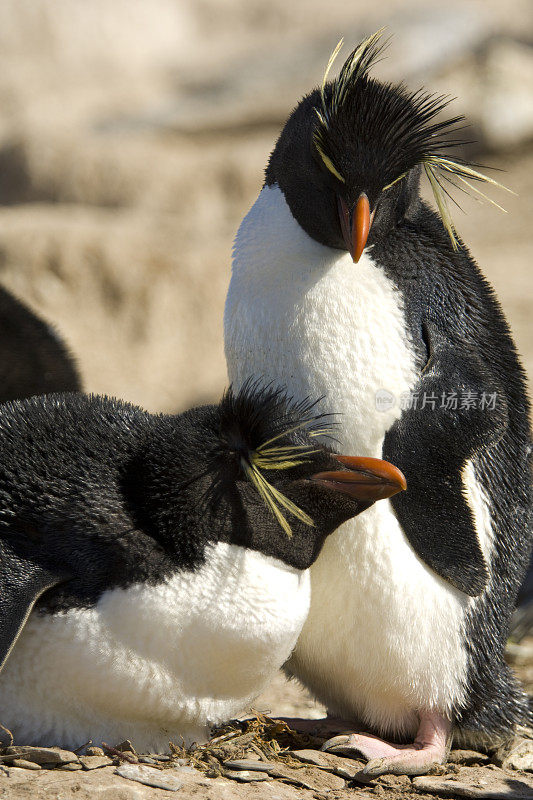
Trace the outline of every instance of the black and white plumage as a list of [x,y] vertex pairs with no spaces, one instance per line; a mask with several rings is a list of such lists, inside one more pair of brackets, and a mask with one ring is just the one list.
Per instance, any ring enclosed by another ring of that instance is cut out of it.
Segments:
[[26,398],[31,396],[59,392],[81,391],[81,383],[74,360],[55,330],[6,290],[0,287],[0,402]]
[[307,614],[309,602],[309,566],[316,558],[327,535],[346,519],[406,486],[400,472],[385,462],[337,457],[314,436],[328,424],[309,402],[293,403],[281,392],[249,384],[237,395],[229,391],[218,406],[204,406],[176,416],[152,415],[133,405],[103,397],[70,394],[45,396],[4,405],[0,410],[0,660],[0,718],[19,742],[80,747],[86,740],[116,742],[127,736],[141,749],[166,749],[169,739],[205,739],[208,722],[218,723],[248,709],[250,703],[288,657]]
[[[334,714],[355,721],[375,734],[404,742],[418,736],[414,748],[398,749],[357,735],[349,742],[372,760],[368,772],[422,772],[445,757],[452,727],[457,741],[506,738],[518,724],[531,722],[527,700],[502,658],[510,617],[531,548],[531,443],[524,375],[503,314],[493,292],[453,227],[443,188],[448,177],[463,187],[484,179],[477,170],[452,157],[453,147],[442,135],[457,129],[458,119],[439,121],[445,101],[374,80],[367,72],[380,51],[376,34],[352,52],[338,79],[308,94],[292,112],[269,159],[264,188],[238,231],[225,316],[225,346],[230,379],[237,385],[251,373],[284,382],[295,397],[318,395],[341,415],[338,435],[342,448],[392,460],[405,472],[410,490],[352,521],[330,537],[312,571],[312,611],[288,666]],[[424,171],[430,179],[440,214],[421,200],[418,183]]]

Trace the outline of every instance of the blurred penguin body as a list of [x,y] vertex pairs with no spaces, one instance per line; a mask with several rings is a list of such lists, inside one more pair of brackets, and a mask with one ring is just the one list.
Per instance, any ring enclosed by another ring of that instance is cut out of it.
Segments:
[[26,398],[32,396],[60,392],[81,391],[81,383],[74,360],[55,330],[6,290],[0,287],[0,402]]
[[[371,505],[373,486],[354,487],[365,499],[330,489],[320,477],[329,467],[350,480],[359,473],[344,469],[328,449],[316,446],[310,432],[316,420],[307,405],[291,405],[280,393],[247,389],[236,397],[230,392],[219,406],[205,406],[177,416],[153,416],[128,403],[80,395],[56,395],[5,405],[0,416],[0,553],[0,661],[6,661],[0,677],[2,720],[20,742],[38,744],[55,742],[74,749],[88,740],[112,742],[128,737],[142,750],[162,750],[171,739],[204,740],[210,726],[243,712],[290,654],[307,614],[309,602],[309,568],[324,540],[339,523]],[[278,489],[284,509],[293,504],[290,537],[256,486],[268,493]],[[401,489],[393,473],[392,488],[377,477],[375,498]],[[274,462],[263,444],[274,437],[292,456],[276,451]]]

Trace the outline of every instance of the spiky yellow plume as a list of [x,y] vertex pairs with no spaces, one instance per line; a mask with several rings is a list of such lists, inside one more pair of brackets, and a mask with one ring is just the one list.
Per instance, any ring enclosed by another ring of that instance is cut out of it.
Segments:
[[[263,500],[288,536],[292,537],[292,531],[289,523],[282,511],[282,508],[305,524],[313,528],[314,522],[310,517],[270,483],[261,472],[265,470],[286,470],[300,465],[308,461],[310,456],[319,451],[304,445],[274,445],[280,438],[285,437],[309,424],[307,420],[273,437],[241,460],[242,467],[249,480],[255,487]],[[316,435],[320,433],[326,433],[328,429],[324,428],[319,431],[316,429],[308,433]]]
[[[386,191],[402,180],[417,165],[422,166],[431,187],[437,208],[454,249],[458,248],[459,242],[447,199],[455,202],[444,182],[468,194],[472,193],[503,211],[502,207],[477,187],[475,183],[485,183],[510,192],[506,187],[459,159],[449,156],[449,150],[465,142],[449,137],[462,129],[456,126],[464,121],[462,116],[440,120],[440,115],[450,102],[449,97],[426,93],[422,90],[410,92],[402,85],[371,83],[371,89],[366,79],[370,68],[377,62],[387,43],[382,41],[384,27],[358,44],[348,57],[336,79],[328,83],[330,73],[344,41],[338,43],[328,61],[320,89],[320,101],[315,110],[317,118],[313,139],[317,154],[330,173],[344,184],[347,179],[336,164],[344,151],[338,144],[344,135],[367,137],[369,125],[374,139],[381,146],[384,184],[381,191]],[[358,92],[373,91],[375,115],[359,120],[358,113],[362,97]]]

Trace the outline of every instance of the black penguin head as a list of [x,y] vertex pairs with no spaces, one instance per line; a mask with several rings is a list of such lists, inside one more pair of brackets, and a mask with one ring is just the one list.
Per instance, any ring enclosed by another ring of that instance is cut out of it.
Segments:
[[452,158],[453,148],[465,142],[454,137],[463,118],[436,119],[450,101],[445,97],[428,94],[422,90],[411,92],[402,85],[384,84],[369,77],[368,72],[384,49],[380,30],[360,44],[349,56],[336,79],[328,83],[328,74],[342,43],[337,46],[329,61],[321,88],[314,90],[301,101],[289,118],[272,154],[266,172],[266,185],[279,185],[296,220],[311,237],[327,246],[348,250],[355,261],[359,259],[367,242],[372,245],[415,214],[419,203],[419,183],[422,172],[427,175],[444,225],[455,249],[458,243],[446,201],[449,185],[472,190],[485,197],[470,181],[484,181],[505,188],[478,172],[461,160]]
[[389,496],[405,488],[405,479],[394,466],[376,459],[339,457],[317,438],[332,428],[329,419],[315,411],[313,402],[292,402],[282,391],[249,382],[237,393],[229,389],[219,405],[195,408],[177,417],[162,417],[155,436],[136,471],[142,475],[142,485],[138,484],[143,516],[142,527],[182,559],[187,553],[192,566],[210,541],[226,541],[263,552],[300,569],[307,568],[316,559],[326,537],[342,523],[369,507],[375,501]]

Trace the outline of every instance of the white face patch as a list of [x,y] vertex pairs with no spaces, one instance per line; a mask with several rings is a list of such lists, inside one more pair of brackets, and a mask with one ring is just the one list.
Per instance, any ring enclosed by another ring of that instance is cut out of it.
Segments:
[[[381,457],[384,435],[401,414],[399,399],[413,390],[419,376],[414,349],[409,339],[401,295],[366,249],[357,265],[347,253],[323,246],[311,239],[295,221],[279,188],[266,186],[242,223],[235,241],[233,271],[225,311],[225,347],[230,381],[238,388],[251,375],[284,384],[297,399],[324,396],[320,410],[338,413],[337,446],[346,455]],[[384,732],[411,732],[417,727],[416,710],[426,708],[446,712],[464,697],[467,663],[463,636],[466,612],[472,601],[433,573],[413,552],[388,501],[381,501],[329,537],[316,564],[312,568],[312,608],[289,667],[332,711],[347,716],[358,715]],[[378,398],[390,399],[377,407]]]
[[167,750],[169,739],[192,741],[206,739],[208,722],[219,723],[249,710],[250,705],[289,656],[306,617],[309,604],[309,573],[296,570],[275,559],[235,545],[220,543],[207,549],[206,563],[196,571],[182,572],[155,586],[140,584],[105,592],[95,607],[52,615],[32,614],[0,676],[0,700],[2,723],[8,726],[18,742],[37,744],[59,743],[72,749],[88,741],[114,743],[129,737],[141,752]]

